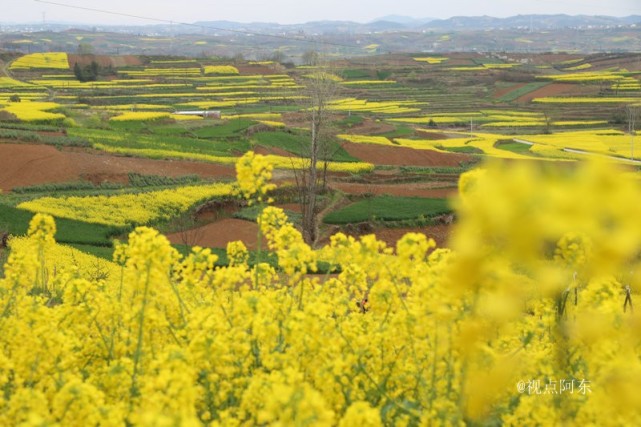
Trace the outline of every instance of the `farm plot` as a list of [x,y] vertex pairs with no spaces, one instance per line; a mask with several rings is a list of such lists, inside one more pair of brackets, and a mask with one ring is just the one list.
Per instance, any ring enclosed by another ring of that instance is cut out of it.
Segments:
[[390,221],[425,220],[431,217],[451,212],[451,208],[445,199],[416,198],[408,197],[396,197],[383,195],[365,199],[354,203],[336,211],[332,212],[324,217],[324,222],[331,224],[341,224],[356,223],[370,221]]
[[130,225],[141,225],[160,220],[167,220],[184,212],[195,204],[214,197],[227,197],[233,195],[233,186],[229,184],[211,184],[211,185],[183,187],[176,189],[126,195],[83,197],[69,197],[59,198],[45,197],[21,203],[18,208],[28,210],[35,213],[46,213],[61,218],[67,218],[92,223],[123,227]]
[[208,163],[185,161],[167,161],[124,157],[76,151],[61,151],[49,146],[26,144],[0,144],[0,189],[8,191],[15,187],[24,187],[41,184],[89,181],[97,185],[107,182],[123,183],[127,181],[129,173],[152,174],[167,176],[182,176],[194,174],[206,178],[232,178],[235,174],[233,167]]

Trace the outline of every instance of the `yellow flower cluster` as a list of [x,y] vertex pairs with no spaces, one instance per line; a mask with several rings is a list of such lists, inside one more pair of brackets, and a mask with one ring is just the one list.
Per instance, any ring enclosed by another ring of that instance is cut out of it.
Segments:
[[190,186],[173,189],[134,194],[129,194],[109,196],[65,197],[61,198],[45,197],[21,203],[18,208],[35,212],[46,213],[57,217],[74,219],[92,223],[120,226],[132,224],[142,225],[160,219],[166,219],[185,211],[195,204],[204,200],[215,197],[230,196],[233,192],[233,186],[229,184],[213,184],[200,186]]
[[622,74],[626,71],[621,72],[605,71],[596,71],[594,72],[571,73],[563,74],[558,74],[552,75],[552,74],[537,76],[536,77],[540,79],[562,82],[573,82],[577,83],[586,82],[592,82],[615,81],[625,78]]
[[177,59],[175,60],[152,60],[149,62],[153,65],[154,64],[164,64],[162,65],[170,64],[191,63],[197,63],[196,59]]
[[[35,218],[28,238],[14,240],[0,288],[0,425],[178,425],[237,426],[258,424],[340,426],[365,425],[638,425],[641,421],[641,399],[636,390],[641,381],[641,314],[631,310],[640,290],[641,214],[641,205],[628,202],[641,198],[640,182],[604,163],[558,169],[513,162],[488,165],[461,176],[455,228],[450,250],[439,249],[424,234],[408,233],[392,249],[372,235],[356,239],[337,233],[327,246],[315,251],[308,247],[280,209],[268,208],[261,215],[261,228],[278,259],[282,275],[263,263],[250,268],[243,245],[229,245],[230,266],[216,267],[216,256],[199,247],[183,259],[154,229],[140,227],[130,234],[128,242],[118,245],[108,273],[84,274],[90,268],[62,265],[51,237],[51,218]],[[305,275],[321,261],[336,273],[321,280]],[[45,248],[40,259],[35,247]]]
[[267,120],[259,120],[259,123],[261,123],[268,126],[282,128],[288,127],[287,126],[284,122]]
[[[22,101],[35,101],[41,99],[45,96],[45,92],[27,92],[22,90],[18,93]],[[13,94],[7,93],[0,93],[0,103],[5,105],[11,103]],[[32,88],[37,90],[40,88]]]
[[265,156],[255,154],[253,151],[248,151],[236,162],[237,188],[238,194],[250,202],[248,203],[256,202],[260,203],[267,200],[264,199],[267,193],[277,187],[271,183],[273,166]]
[[161,119],[170,117],[170,112],[152,111],[129,111],[110,118],[110,121],[118,122],[133,121],[149,121]]
[[418,62],[425,62],[432,65],[436,64],[440,64],[448,60],[450,58],[444,57],[415,57],[414,60]]
[[24,82],[8,77],[4,76],[0,77],[0,88],[5,89],[19,88],[32,87],[32,85],[28,83]]
[[613,104],[618,103],[620,104],[641,103],[641,98],[637,97],[585,97],[551,97],[535,98],[531,101],[541,103],[551,103],[562,104],[567,103],[586,104],[600,104],[598,103]]
[[155,110],[157,111],[165,109],[171,109],[171,106],[164,105],[158,104],[153,104],[138,103],[134,104],[120,104],[104,106],[95,106],[92,108],[101,110],[126,111],[149,110]]
[[[98,143],[94,143],[94,148],[109,152],[119,153],[152,158],[171,158],[197,160],[201,161],[226,164],[235,164],[239,158],[235,157],[217,156],[212,155],[157,149],[141,149],[114,147]],[[326,165],[329,171],[339,172],[360,173],[368,172],[374,169],[374,165],[370,163],[360,162],[337,162],[331,161]],[[274,168],[285,169],[290,169],[294,168],[299,169],[305,166],[305,160],[300,158],[296,158],[274,155],[264,156]]]
[[395,114],[408,113],[420,111],[420,108],[417,108],[421,103],[414,101],[374,101],[360,100],[353,98],[347,98],[331,101],[329,107],[331,110],[342,111],[353,111],[389,114]]
[[[399,138],[395,138],[394,141],[401,146],[417,149],[444,151],[448,148],[473,147],[478,149],[488,156],[500,158],[519,159],[535,159],[535,157],[512,152],[495,147],[498,140],[505,139],[505,135],[477,132],[473,134],[465,133],[459,133],[460,137],[438,140],[431,139],[419,140]],[[529,139],[529,135],[522,138]],[[423,132],[431,132],[428,130],[423,130]]]
[[309,79],[329,81],[338,82],[342,82],[343,80],[342,78],[332,73],[323,71],[319,71],[312,73],[301,76]]
[[213,65],[209,66],[204,66],[204,75],[215,74],[239,75],[239,70],[235,67],[230,65]]
[[603,120],[562,120],[560,121],[556,121],[552,122],[552,126],[588,126],[603,125],[607,125],[609,121]]
[[473,122],[488,127],[498,127],[539,126],[544,125],[543,116],[539,113],[503,110],[482,110],[477,112],[459,113],[437,113],[422,117],[409,117],[393,118],[389,120],[403,123],[426,124],[433,122],[437,124],[447,124]]
[[486,63],[488,64],[483,64],[475,66],[465,66],[451,67],[447,69],[454,71],[483,71],[493,69],[507,69],[519,67],[523,64],[517,63]]
[[53,102],[26,102],[22,102],[10,103],[0,110],[5,111],[14,115],[20,120],[30,122],[42,122],[55,121],[63,119],[67,116],[60,113],[52,113],[47,110],[57,109],[61,105]]
[[481,127],[524,127],[538,127],[545,126],[546,122],[542,120],[530,120],[532,121],[524,120],[520,120],[516,121],[499,121],[482,124]]
[[201,68],[195,66],[193,67],[178,67],[156,68],[146,68],[143,70],[120,70],[119,73],[125,75],[139,77],[147,77],[151,78],[166,77],[196,76],[201,75]]
[[50,52],[46,53],[35,53],[26,55],[19,58],[12,62],[9,68],[12,70],[46,69],[69,69],[69,66],[67,54],[63,52]]
[[564,69],[564,71],[576,71],[588,69],[592,67],[593,66],[589,63],[585,63],[580,65],[569,67]]
[[358,135],[344,134],[340,134],[336,136],[341,139],[349,142],[358,143],[374,144],[385,145],[395,145],[386,137],[378,136]]
[[393,80],[357,80],[353,81],[349,81],[341,82],[342,85],[349,86],[373,85],[381,85],[396,84],[397,82]]
[[205,118],[202,116],[195,115],[175,114],[170,114],[169,117],[174,120],[177,121],[197,121],[202,120]]
[[629,135],[625,135],[620,131],[612,129],[606,129],[604,130],[562,132],[549,134],[533,135],[523,135],[523,139],[550,147],[561,148],[569,148],[608,155],[630,156],[631,140]]

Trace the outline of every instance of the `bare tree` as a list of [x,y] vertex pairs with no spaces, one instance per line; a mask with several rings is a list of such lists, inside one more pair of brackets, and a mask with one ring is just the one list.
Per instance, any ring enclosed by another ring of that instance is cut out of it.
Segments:
[[304,65],[313,66],[313,65],[317,65],[319,62],[320,55],[318,51],[314,50],[308,50],[303,53],[302,57],[302,61]]
[[641,115],[641,105],[637,104],[632,104],[625,107],[628,125],[628,132],[630,135],[630,145],[631,153],[630,158],[634,160],[634,140],[636,125],[636,123]]
[[203,228],[199,226],[198,222],[192,214],[185,214],[175,219],[175,224],[181,240],[182,244],[190,247],[199,244],[204,236],[204,232]]
[[318,170],[321,166],[326,172],[327,166],[328,149],[329,139],[327,133],[331,120],[330,101],[336,97],[338,87],[336,76],[330,72],[329,68],[319,60],[313,72],[306,76],[304,92],[308,104],[306,110],[309,119],[311,136],[309,142],[301,152],[301,166],[295,169],[302,214],[302,229],[304,240],[309,244],[314,245],[318,237],[318,195],[323,186],[318,182],[325,175]]
[[0,228],[0,278],[4,277],[4,265],[7,260],[8,256],[8,252],[7,247],[8,247],[9,233],[7,232],[3,232]]
[[552,119],[548,111],[546,110],[543,111],[545,127],[544,129],[544,133],[547,134],[551,133]]

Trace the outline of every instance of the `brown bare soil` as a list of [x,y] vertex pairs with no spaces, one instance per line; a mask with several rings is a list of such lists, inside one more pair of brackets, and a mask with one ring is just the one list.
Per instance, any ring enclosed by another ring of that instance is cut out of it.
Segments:
[[282,121],[289,127],[302,127],[309,128],[309,115],[305,113],[295,112],[288,112],[282,114]]
[[117,156],[77,150],[69,151],[60,151],[51,146],[26,144],[0,144],[0,189],[7,191],[19,186],[87,180],[97,184],[104,182],[127,182],[129,172],[169,176],[178,176],[194,174],[204,177],[235,177],[234,166],[218,165],[209,163],[186,161],[156,160]]
[[421,130],[416,130],[416,132],[421,138],[429,140],[441,140],[448,139],[448,137],[446,134],[442,133],[429,132]]
[[166,235],[172,244],[182,244],[186,241],[193,245],[198,245],[204,247],[226,248],[229,242],[240,240],[245,244],[248,249],[256,249],[258,228],[257,224],[252,222],[233,218],[228,218],[190,230],[183,233],[179,232]]
[[240,75],[270,75],[277,74],[281,73],[277,66],[272,66],[256,64],[254,65],[240,65],[235,67],[239,70]]
[[567,83],[552,83],[541,88],[526,94],[518,98],[516,102],[529,102],[536,98],[555,96],[572,95],[586,95],[586,89],[580,85]]
[[300,204],[296,203],[289,203],[285,204],[278,204],[274,206],[284,210],[288,210],[294,212],[301,213],[302,211]]
[[[429,182],[415,183],[389,184],[369,184],[355,183],[333,182],[331,187],[349,194],[367,194],[384,195],[382,194],[404,197],[415,197],[444,198],[457,195],[457,187],[453,186],[449,183]],[[443,188],[449,184],[450,186]]]
[[364,161],[378,165],[420,166],[458,166],[462,163],[471,161],[472,157],[464,154],[454,153],[444,153],[428,150],[420,150],[404,147],[398,147],[370,144],[345,143],[343,146],[349,154]]
[[365,119],[362,123],[354,126],[349,129],[348,133],[352,134],[365,135],[373,135],[391,132],[395,130],[394,126],[387,123],[381,122],[377,122],[371,119]]

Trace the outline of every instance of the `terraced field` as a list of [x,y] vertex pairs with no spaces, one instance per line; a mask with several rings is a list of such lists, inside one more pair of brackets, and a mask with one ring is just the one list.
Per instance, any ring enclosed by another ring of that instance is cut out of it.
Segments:
[[[8,75],[0,79],[0,133],[3,168],[0,183],[5,191],[34,185],[57,184],[57,197],[92,194],[86,183],[96,187],[95,195],[108,194],[110,184],[130,193],[129,173],[170,176],[197,174],[204,183],[233,178],[233,163],[248,149],[267,154],[278,170],[276,175],[284,187],[295,184],[295,170],[310,137],[305,84],[320,73],[332,78],[338,91],[328,107],[332,114],[327,159],[330,189],[347,197],[336,207],[380,194],[395,196],[420,193],[392,183],[403,182],[411,171],[416,188],[431,188],[435,169],[451,170],[454,176],[485,157],[550,161],[569,161],[583,157],[567,150],[579,150],[617,157],[635,156],[634,138],[626,136],[624,107],[641,100],[638,72],[622,68],[635,62],[626,57],[615,58],[556,55],[511,58],[473,54],[391,56],[386,60],[366,58],[338,62],[323,71],[310,67],[287,69],[276,63],[232,63],[203,59],[84,56],[56,53],[27,55],[7,65]],[[45,186],[39,193],[37,188],[26,196],[9,194],[3,202],[11,206],[39,206],[27,200],[48,196]],[[202,228],[203,224],[169,216],[165,221],[168,233],[177,232],[175,221]],[[368,176],[383,176],[391,182],[359,183]],[[197,206],[187,209],[187,218]],[[521,139],[535,144],[523,146]]]
[[[210,58],[72,56],[54,52],[25,55],[4,66],[0,91],[0,425],[328,425],[638,425],[641,415],[637,390],[641,380],[639,316],[634,310],[640,291],[641,215],[636,111],[641,111],[641,74],[630,67],[640,55],[513,55],[469,53],[393,55],[337,61],[321,68]],[[320,141],[316,176],[301,173],[311,161],[311,141]],[[309,99],[318,94],[330,94],[320,112]],[[318,186],[314,204],[303,188]],[[509,43],[528,44],[524,34]],[[584,162],[594,156],[605,162]],[[318,219],[309,224],[310,210]]]

